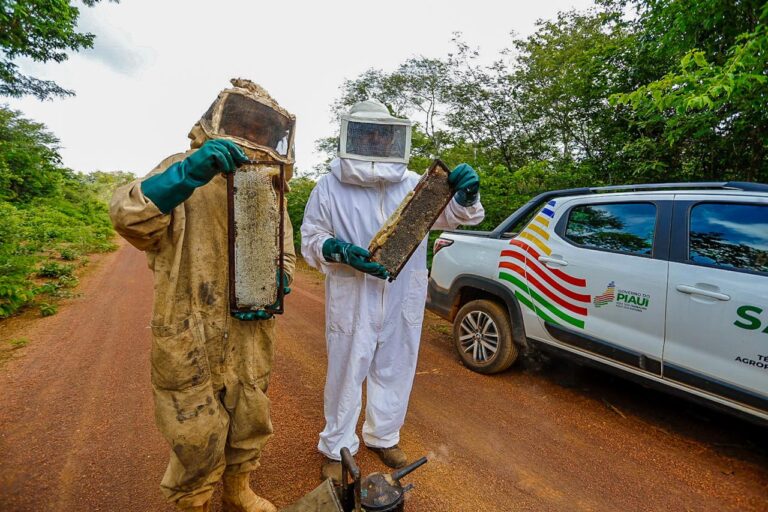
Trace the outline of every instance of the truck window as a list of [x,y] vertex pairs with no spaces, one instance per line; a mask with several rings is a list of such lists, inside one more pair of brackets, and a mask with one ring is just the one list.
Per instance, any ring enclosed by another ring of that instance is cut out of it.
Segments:
[[724,203],[700,203],[692,208],[690,219],[689,248],[689,262],[712,265],[724,268],[768,273],[768,205],[755,205]]
[[565,235],[566,239],[577,245],[595,249],[639,255],[652,255],[656,220],[656,206],[651,203],[612,203],[606,204],[580,205],[573,208],[570,212]]

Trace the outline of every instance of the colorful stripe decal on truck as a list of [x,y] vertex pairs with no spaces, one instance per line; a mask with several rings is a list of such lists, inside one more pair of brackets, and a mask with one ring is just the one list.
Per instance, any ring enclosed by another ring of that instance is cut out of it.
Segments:
[[569,325],[583,330],[588,313],[588,306],[592,299],[591,295],[584,293],[587,284],[585,279],[574,277],[558,269],[549,268],[538,260],[542,254],[549,256],[552,252],[548,244],[549,236],[547,229],[549,225],[549,219],[554,217],[555,200],[550,202],[517,237],[509,242],[509,248],[502,250],[499,263],[499,278],[510,283],[519,302],[534,312],[545,321],[558,325]]

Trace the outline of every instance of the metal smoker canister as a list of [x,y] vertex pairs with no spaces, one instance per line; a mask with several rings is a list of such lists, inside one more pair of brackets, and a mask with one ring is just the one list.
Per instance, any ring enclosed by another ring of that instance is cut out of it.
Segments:
[[374,473],[365,478],[361,484],[361,506],[367,512],[399,512],[404,511],[405,493],[412,488],[413,484],[403,487],[399,480],[428,461],[427,457],[422,458],[403,468],[390,474],[384,473]]

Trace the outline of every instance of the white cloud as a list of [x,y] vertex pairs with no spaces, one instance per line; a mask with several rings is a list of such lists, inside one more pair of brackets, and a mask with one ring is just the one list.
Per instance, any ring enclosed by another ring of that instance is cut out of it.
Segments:
[[129,33],[119,27],[101,19],[93,9],[83,8],[78,21],[78,30],[94,34],[95,38],[93,48],[85,50],[81,53],[85,58],[90,58],[102,63],[114,71],[126,75],[134,75],[154,58],[154,53],[150,48],[138,46]]
[[735,232],[747,238],[752,242],[761,242],[759,243],[750,243],[749,245],[761,250],[768,250],[768,244],[762,243],[768,239],[768,223],[758,224],[743,224],[717,219],[709,219],[709,223],[713,225],[721,226],[727,229]]

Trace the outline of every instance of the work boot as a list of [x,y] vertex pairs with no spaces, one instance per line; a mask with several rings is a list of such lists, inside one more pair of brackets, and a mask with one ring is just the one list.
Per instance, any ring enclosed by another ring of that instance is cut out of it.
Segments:
[[389,448],[367,447],[372,451],[377,454],[381,461],[390,468],[399,469],[407,464],[407,457],[403,451],[398,445],[395,445]]
[[271,503],[265,499],[256,495],[250,487],[249,478],[250,472],[244,472],[231,475],[224,474],[223,479],[223,485],[222,504],[224,512],[277,512],[277,508]]
[[341,462],[326,457],[323,462],[321,466],[321,479],[324,480],[331,478],[335,485],[340,485],[342,478],[342,466]]

